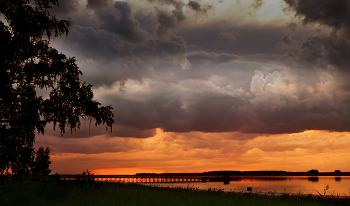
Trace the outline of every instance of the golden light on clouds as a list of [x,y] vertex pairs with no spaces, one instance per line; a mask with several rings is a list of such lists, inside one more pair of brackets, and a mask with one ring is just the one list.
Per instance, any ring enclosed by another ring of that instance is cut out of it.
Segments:
[[303,134],[306,134],[314,132],[314,130],[307,130],[305,131],[300,133],[296,133],[288,134],[292,136]]
[[[132,174],[146,172],[201,172],[215,170],[271,170],[304,171],[311,169],[317,169],[321,171],[333,171],[337,169],[344,171],[350,170],[347,160],[350,154],[350,133],[346,133],[310,130],[299,133],[271,135],[260,135],[243,138],[244,134],[230,132],[226,133],[205,133],[199,132],[181,133],[165,132],[158,128],[153,137],[143,139],[114,137],[108,138],[101,136],[77,140],[75,144],[71,139],[58,139],[54,136],[46,137],[51,145],[53,155],[51,156],[53,173],[79,173],[88,169],[97,174]],[[65,151],[65,142],[69,142],[71,146],[78,148],[78,144],[83,143],[81,151],[90,151],[94,144],[105,145],[109,144],[110,148],[124,148],[124,150],[107,152],[101,151],[94,154],[70,152]]]

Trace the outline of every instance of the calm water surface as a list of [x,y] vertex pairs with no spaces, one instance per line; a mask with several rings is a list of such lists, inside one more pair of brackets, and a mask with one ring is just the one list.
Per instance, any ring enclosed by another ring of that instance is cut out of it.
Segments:
[[329,189],[326,191],[326,195],[331,195],[350,196],[350,176],[339,176],[335,177],[330,176],[324,177],[308,177],[300,176],[298,177],[292,176],[290,177],[250,177],[248,178],[246,177],[240,181],[230,181],[229,184],[225,184],[222,182],[204,182],[182,183],[150,183],[155,184],[162,186],[173,187],[192,187],[202,189],[221,189],[225,191],[247,191],[247,187],[252,187],[253,192],[260,193],[260,192],[265,193],[271,192],[280,193],[299,194],[297,193],[306,194],[313,194],[318,195],[318,191],[323,195],[328,184]]

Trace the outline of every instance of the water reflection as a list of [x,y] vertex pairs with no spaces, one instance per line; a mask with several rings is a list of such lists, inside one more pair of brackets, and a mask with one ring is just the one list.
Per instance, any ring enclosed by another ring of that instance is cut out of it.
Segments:
[[[316,183],[319,182],[320,178],[319,176],[309,176],[307,177],[242,177],[243,180],[251,182],[268,182],[277,181],[275,182],[283,181],[287,181],[299,179],[300,180],[307,180],[307,181]],[[327,179],[332,179],[334,178],[335,182],[339,182],[343,179],[341,177],[337,176],[336,177],[321,177]]]
[[263,182],[278,181],[286,181],[291,179],[291,177],[244,177],[243,179],[247,181],[254,182]]
[[350,195],[350,176],[286,176],[282,177],[276,176],[268,176],[270,177],[263,176],[245,177],[243,175],[241,180],[237,181],[203,182],[194,183],[188,184],[184,183],[172,184],[172,187],[186,187],[191,186],[195,188],[206,189],[210,188],[221,189],[225,191],[229,191],[248,192],[247,187],[254,193],[265,193],[274,192],[278,193],[301,194],[310,194],[319,195],[318,191],[323,194],[325,188],[328,184],[330,188],[326,191],[326,195],[339,194],[342,196],[346,195]]
[[311,182],[319,182],[319,177],[307,177],[307,180]]
[[[338,194],[345,197],[350,195],[350,176],[318,176],[314,175],[304,176],[247,176],[231,175],[216,176],[196,177],[197,176],[189,177],[182,176],[174,177],[158,177],[150,175],[149,177],[129,176],[120,178],[108,179],[110,181],[130,182],[142,184],[157,185],[161,185],[165,187],[190,187],[202,189],[218,189],[226,191],[230,191],[264,193],[273,193],[298,194],[312,194],[317,195],[326,192],[326,195],[331,195]],[[100,181],[97,177],[96,181]],[[103,181],[107,179],[99,179]]]

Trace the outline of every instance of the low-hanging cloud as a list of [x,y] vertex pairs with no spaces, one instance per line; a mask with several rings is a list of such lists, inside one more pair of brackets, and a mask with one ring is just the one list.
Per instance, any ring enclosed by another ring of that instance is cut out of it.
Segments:
[[[161,128],[165,131],[174,132],[188,132],[192,131],[213,132],[224,132],[237,131],[245,133],[264,133],[269,134],[301,132],[308,129],[316,129],[338,131],[348,131],[347,123],[350,121],[350,117],[344,114],[349,113],[347,104],[348,98],[340,96],[340,92],[335,93],[336,78],[326,73],[318,73],[316,79],[318,79],[317,84],[309,83],[304,81],[300,82],[299,76],[285,70],[281,72],[275,72],[265,75],[257,70],[252,78],[249,92],[240,88],[224,87],[217,86],[213,82],[202,80],[184,80],[174,84],[161,83],[150,80],[141,84],[134,82],[126,81],[125,93],[109,91],[105,93],[113,98],[112,102],[118,102],[120,107],[116,109],[116,113],[119,117],[116,124],[131,126],[142,129]],[[139,88],[139,92],[134,93],[133,88]]]

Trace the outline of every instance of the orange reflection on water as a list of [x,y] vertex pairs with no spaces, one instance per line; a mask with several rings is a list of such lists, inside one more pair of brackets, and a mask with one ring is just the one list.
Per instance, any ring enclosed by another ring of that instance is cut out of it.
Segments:
[[241,181],[248,182],[260,182],[275,181],[284,181],[291,180],[291,178],[285,177],[263,177],[265,178],[259,177],[251,177],[247,178],[243,178],[243,180]]
[[310,181],[310,177],[304,176],[297,177],[291,176],[283,180],[276,179],[272,178],[267,178],[263,177],[250,179],[249,178],[238,181],[230,181],[229,184],[224,184],[224,182],[206,182],[182,183],[172,184],[173,187],[181,186],[184,187],[188,187],[188,186],[201,189],[209,189],[207,188],[216,189],[221,189],[225,191],[241,191],[246,192],[248,187],[252,188],[252,192],[257,193],[264,192],[262,193],[273,192],[278,193],[301,194],[310,194],[319,195],[318,191],[327,195],[333,195],[346,196],[350,195],[349,187],[350,183],[350,177],[343,176],[341,177],[336,177],[332,176],[326,177],[319,176],[317,181]]

